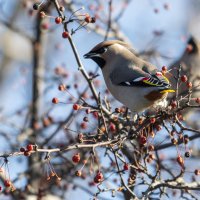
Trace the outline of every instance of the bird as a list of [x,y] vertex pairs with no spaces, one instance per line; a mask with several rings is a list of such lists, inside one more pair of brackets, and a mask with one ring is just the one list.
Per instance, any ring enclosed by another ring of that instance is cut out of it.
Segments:
[[124,42],[117,40],[107,40],[109,41],[104,41],[98,44],[90,51],[84,55],[84,59],[92,59],[101,68],[104,79],[107,87],[110,92],[116,99],[133,112],[137,113],[142,112],[151,107],[155,105],[166,98],[169,92],[175,92],[171,88],[169,81],[154,65],[140,58],[139,57],[134,49],[132,49],[130,45]]
[[[178,74],[177,70],[173,70],[174,68],[178,68],[181,63],[181,73],[182,75],[186,75],[188,79],[188,81],[192,82],[193,87],[191,96],[190,105],[198,105],[195,99],[200,97],[200,88],[196,86],[198,86],[200,82],[200,42],[196,37],[192,36],[188,39],[188,40],[184,51],[180,58],[173,63],[172,63],[170,67],[173,71],[173,75],[177,78]],[[186,124],[195,129],[199,129],[199,109],[186,109],[182,111],[182,115],[184,116],[185,122]],[[180,106],[184,105],[189,102],[187,96],[189,91],[187,86],[186,88],[186,84],[183,83],[179,85],[179,96],[186,97],[186,98],[182,100],[179,104]],[[177,80],[173,77],[171,77],[170,82],[174,84],[176,84]]]
[[[185,50],[182,56],[177,60],[173,63],[172,63],[170,67],[172,70],[175,66],[176,69],[181,63],[181,74],[183,74],[187,76],[190,82],[192,82],[194,86],[195,86],[199,85],[200,77],[200,41],[193,37],[190,37],[190,38],[187,43]],[[188,89],[183,83],[179,88],[179,92],[181,95],[185,95],[188,93]],[[193,97],[198,97],[200,96],[200,92],[198,87],[194,92],[193,90]],[[171,78],[170,82],[177,81],[173,78]],[[175,74],[173,75],[177,76],[177,74]]]

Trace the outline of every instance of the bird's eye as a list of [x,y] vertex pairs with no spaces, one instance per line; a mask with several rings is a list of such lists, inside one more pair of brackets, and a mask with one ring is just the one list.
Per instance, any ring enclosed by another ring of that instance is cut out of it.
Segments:
[[99,49],[98,52],[98,53],[102,54],[107,51],[107,48],[105,47],[103,47]]

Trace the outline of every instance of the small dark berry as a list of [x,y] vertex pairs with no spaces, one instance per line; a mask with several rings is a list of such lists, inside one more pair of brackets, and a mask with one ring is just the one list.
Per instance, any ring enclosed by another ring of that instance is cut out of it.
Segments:
[[59,10],[62,12],[66,11],[65,10],[64,6],[60,6]]
[[30,156],[31,155],[30,151],[26,150],[25,152],[24,150],[24,156]]
[[34,5],[33,3],[33,8],[34,10],[38,10],[40,5],[39,3],[35,3]]
[[96,22],[96,18],[94,17],[91,18],[91,23],[95,23]]
[[190,152],[185,152],[185,157],[188,157],[186,158],[190,157],[191,153],[190,155]]
[[196,174],[194,175],[200,175],[200,170],[199,169],[195,169],[194,173]]
[[25,148],[21,147],[20,150],[20,152],[24,152],[25,150]]
[[83,120],[84,122],[88,122],[89,121],[88,117],[84,117]]

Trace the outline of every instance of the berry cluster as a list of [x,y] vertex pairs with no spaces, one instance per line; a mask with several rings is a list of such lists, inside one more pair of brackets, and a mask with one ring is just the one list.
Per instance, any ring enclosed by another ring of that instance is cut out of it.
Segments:
[[20,152],[23,152],[24,156],[30,156],[32,151],[35,151],[36,146],[31,144],[29,144],[25,147],[27,148],[22,147],[20,148]]

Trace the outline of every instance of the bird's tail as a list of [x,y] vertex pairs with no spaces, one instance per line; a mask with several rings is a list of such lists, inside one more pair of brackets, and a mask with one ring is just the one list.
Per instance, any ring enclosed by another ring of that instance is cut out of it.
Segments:
[[164,90],[163,90],[159,93],[172,93],[176,91],[171,89],[166,89]]

